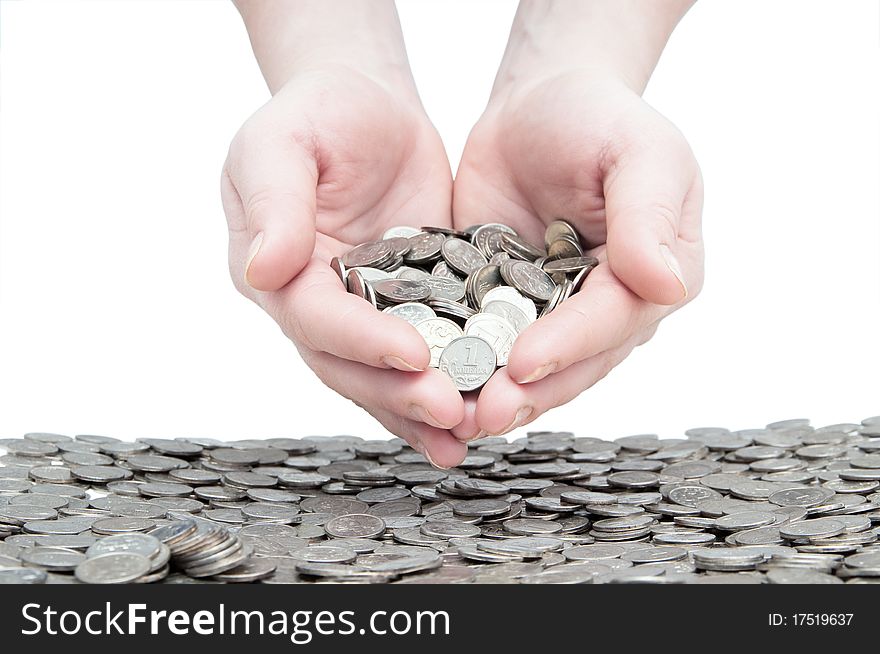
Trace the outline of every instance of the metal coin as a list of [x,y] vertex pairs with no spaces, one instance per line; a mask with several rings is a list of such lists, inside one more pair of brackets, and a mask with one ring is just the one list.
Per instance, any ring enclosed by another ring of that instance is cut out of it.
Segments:
[[467,241],[457,238],[449,238],[444,241],[441,247],[441,253],[444,260],[452,270],[464,277],[468,276],[473,272],[482,267],[487,265],[487,258],[481,251]]
[[440,358],[447,346],[455,339],[463,336],[463,330],[456,324],[450,320],[443,318],[431,318],[420,322],[415,325],[416,328],[423,337],[428,346],[431,356],[430,363],[431,367],[439,367],[440,363]]
[[548,274],[532,264],[524,261],[509,261],[501,266],[501,274],[505,281],[527,297],[535,301],[543,303],[549,300],[556,286]]
[[143,555],[131,552],[111,552],[86,559],[77,565],[75,571],[75,577],[84,583],[95,584],[118,584],[131,582],[148,573],[151,567],[150,559]]
[[[494,348],[485,340],[479,337],[466,335],[453,339],[443,348],[438,361],[438,368],[449,376],[460,391],[470,391],[479,388],[485,384],[495,371],[497,358]],[[421,322],[417,328],[421,327]]]
[[348,268],[353,268],[358,266],[373,267],[381,267],[381,264],[393,258],[395,253],[394,249],[390,243],[386,241],[376,241],[378,242],[365,243],[354,248],[341,257],[342,263]]
[[407,302],[384,308],[384,312],[397,316],[405,320],[411,324],[415,325],[424,320],[437,317],[435,313],[430,307],[423,304],[414,302]]
[[327,535],[336,538],[361,538],[370,539],[377,538],[385,533],[385,524],[382,518],[367,514],[350,514],[331,518],[324,526]]
[[431,294],[431,290],[424,282],[399,279],[386,279],[388,280],[376,281],[371,284],[378,300],[388,303],[398,304],[408,302],[418,302],[426,300]]
[[487,342],[495,352],[497,366],[506,366],[508,357],[518,334],[516,328],[504,318],[494,314],[486,313],[479,313],[469,318],[465,325],[464,331],[465,335],[478,337]]

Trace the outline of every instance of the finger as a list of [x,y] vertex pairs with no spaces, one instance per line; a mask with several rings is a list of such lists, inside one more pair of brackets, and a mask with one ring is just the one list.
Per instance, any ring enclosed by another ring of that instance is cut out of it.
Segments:
[[280,291],[261,298],[261,302],[289,338],[313,351],[324,352],[346,359],[382,368],[390,367],[408,371],[424,371],[430,363],[430,352],[423,338],[412,325],[398,317],[378,311],[373,305],[358,296],[346,292],[338,275],[331,269],[326,261],[313,257],[307,266],[291,283]]
[[529,326],[518,336],[510,353],[507,369],[510,378],[521,384],[535,382],[552,373],[561,371],[578,362],[620,345],[669,311],[667,307],[647,303],[631,291],[616,278],[607,264],[603,263],[593,270],[586,279],[580,291],[566,300],[550,313]]
[[560,372],[528,385],[517,384],[503,368],[495,374],[481,391],[476,413],[477,422],[482,430],[491,435],[504,434],[532,421],[548,410],[568,402],[600,380],[628,355],[636,344],[634,340],[621,346],[601,353],[589,359],[577,363]]
[[688,297],[687,272],[680,263],[685,245],[679,238],[682,209],[685,199],[698,174],[694,160],[686,145],[676,139],[669,143],[642,147],[623,154],[606,178],[604,184],[605,205],[607,220],[607,249],[609,262],[614,273],[635,293],[648,302],[666,305],[677,304]]
[[460,394],[448,376],[436,369],[429,369],[422,372],[405,372],[397,370],[379,369],[324,353],[301,350],[304,359],[324,383],[345,397],[364,407],[374,408],[443,429],[448,429],[460,423],[464,414],[464,403]]
[[467,446],[453,437],[449,432],[378,409],[367,410],[390,432],[402,438],[413,448],[425,456],[432,465],[445,469],[455,466],[462,462],[467,454]]
[[314,248],[317,180],[318,175],[314,156],[288,136],[279,134],[270,127],[260,128],[262,120],[258,115],[238,133],[232,143],[224,169],[224,204],[235,204],[234,193],[240,208],[241,218],[232,220],[237,212],[227,210],[230,230],[230,256],[234,274],[256,290],[273,291],[282,287],[298,274],[308,261]]
[[458,439],[463,442],[467,442],[481,437],[485,435],[479,427],[476,421],[476,410],[478,399],[478,393],[476,392],[462,394],[464,412],[462,420],[456,425],[450,429],[451,433]]

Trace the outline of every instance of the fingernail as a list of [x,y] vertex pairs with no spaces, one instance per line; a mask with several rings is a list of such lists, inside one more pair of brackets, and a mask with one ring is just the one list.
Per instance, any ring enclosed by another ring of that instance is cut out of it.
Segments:
[[521,407],[517,412],[512,422],[499,432],[492,435],[503,435],[519,427],[530,417],[535,408],[528,406],[524,407]]
[[409,363],[401,358],[394,355],[387,355],[382,358],[382,362],[391,367],[402,371],[413,372],[420,372],[424,370]]
[[252,241],[249,249],[246,262],[245,280],[251,287],[252,285],[249,278],[251,265],[254,259],[258,253],[262,245],[264,236],[263,232],[259,232]]
[[551,362],[537,368],[530,374],[517,381],[517,383],[523,384],[537,381],[542,379],[556,370],[558,363],[556,362]]
[[445,429],[449,427],[443,424],[439,421],[425,408],[420,405],[412,403],[409,408],[410,416],[417,421],[425,423],[438,428]]
[[683,274],[678,260],[667,245],[661,243],[660,248],[660,252],[667,266],[680,283],[683,291],[683,295],[682,299],[686,299],[688,295],[687,287],[684,281]]

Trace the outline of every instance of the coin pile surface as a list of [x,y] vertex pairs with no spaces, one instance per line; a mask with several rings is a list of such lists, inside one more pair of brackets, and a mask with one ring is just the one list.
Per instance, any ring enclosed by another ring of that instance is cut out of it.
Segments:
[[305,583],[878,583],[880,573],[880,416],[857,422],[813,428],[807,420],[785,420],[756,429],[693,428],[679,438],[637,435],[608,440],[559,432],[531,432],[517,439],[487,438],[471,443],[467,458],[456,469],[438,470],[400,440],[369,440],[348,436],[291,438],[223,442],[207,439],[146,439],[130,442],[100,436],[33,433],[0,444],[0,583],[216,583],[220,582]]
[[588,274],[600,262],[594,257],[585,255],[578,233],[567,221],[555,220],[547,226],[543,244],[535,245],[520,237],[511,227],[496,223],[475,225],[462,232],[443,228],[395,226],[384,233],[383,240],[361,244],[330,263],[349,292],[364,298],[377,308],[410,322],[423,336],[431,352],[430,365],[447,373],[461,392],[480,388],[499,366],[505,366],[515,339],[531,322],[549,313],[581,287]]

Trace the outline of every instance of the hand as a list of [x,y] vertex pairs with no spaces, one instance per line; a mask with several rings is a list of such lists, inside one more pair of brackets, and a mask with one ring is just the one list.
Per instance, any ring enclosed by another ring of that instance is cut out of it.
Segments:
[[232,278],[239,291],[264,309],[294,343],[306,362],[324,383],[367,410],[390,431],[403,438],[439,466],[453,466],[463,458],[467,449],[447,431],[462,419],[463,399],[447,375],[428,367],[430,355],[424,340],[408,322],[381,312],[357,296],[348,293],[328,262],[360,243],[381,238],[387,227],[401,224],[450,226],[451,176],[442,143],[424,113],[413,88],[401,88],[347,66],[335,65],[295,75],[244,124],[232,142],[222,176],[222,196],[229,227],[229,261]]
[[654,334],[660,320],[690,300],[700,291],[703,275],[703,249],[701,235],[702,183],[698,166],[683,136],[620,79],[587,71],[568,71],[542,79],[497,85],[492,101],[468,139],[455,184],[453,211],[457,228],[478,221],[507,223],[532,242],[542,244],[545,225],[560,216],[573,224],[602,263],[590,273],[582,289],[553,311],[524,330],[515,343],[507,367],[499,370],[482,389],[477,400],[468,402],[465,419],[452,433],[465,440],[481,435],[505,433],[570,400],[603,378],[609,371]]

